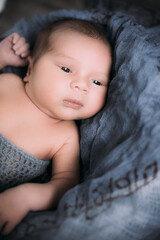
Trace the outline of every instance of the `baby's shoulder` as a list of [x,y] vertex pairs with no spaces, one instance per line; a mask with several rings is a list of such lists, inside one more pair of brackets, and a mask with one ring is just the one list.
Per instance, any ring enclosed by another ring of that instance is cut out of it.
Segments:
[[15,90],[24,85],[22,79],[18,76],[12,73],[3,73],[5,74],[0,74],[0,91],[1,95],[3,93],[7,93],[7,90],[8,92],[9,90],[11,95],[11,92],[15,92]]
[[0,83],[1,87],[3,85],[7,85],[9,84],[11,86],[22,84],[22,82],[23,82],[21,78],[15,74],[11,73],[2,73],[4,74],[0,74]]
[[51,137],[51,149],[50,151],[52,156],[56,155],[55,154],[67,149],[72,152],[73,150],[76,151],[79,147],[79,132],[77,127],[75,123],[71,121],[62,121],[55,127],[53,127],[53,131],[50,131]]
[[60,128],[60,130],[66,141],[75,141],[77,140],[78,142],[79,138],[79,131],[77,126],[75,122],[73,121],[62,121]]

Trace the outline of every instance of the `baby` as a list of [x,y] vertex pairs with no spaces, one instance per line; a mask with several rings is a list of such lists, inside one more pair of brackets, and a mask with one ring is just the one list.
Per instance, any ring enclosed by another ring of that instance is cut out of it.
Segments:
[[[15,74],[8,73],[0,75],[0,168],[0,230],[2,234],[6,234],[10,233],[29,211],[36,211],[54,208],[63,194],[70,188],[79,183],[79,134],[74,120],[89,118],[95,115],[104,105],[109,79],[111,64],[111,49],[104,33],[95,24],[82,20],[67,19],[50,24],[39,33],[36,43],[31,56],[30,57],[29,47],[25,40],[16,33],[9,36],[0,43],[0,68],[10,65],[17,66],[25,66],[28,62],[28,68],[27,73],[23,80]],[[39,183],[31,182],[31,180],[44,173],[51,160],[52,162],[52,173],[51,180],[46,183]]]

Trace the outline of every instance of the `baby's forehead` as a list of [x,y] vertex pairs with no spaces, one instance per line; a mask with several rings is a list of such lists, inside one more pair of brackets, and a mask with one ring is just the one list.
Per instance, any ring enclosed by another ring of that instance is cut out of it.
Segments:
[[[80,32],[73,29],[66,29],[63,31],[56,31],[53,36],[52,41],[50,46],[54,53],[58,51],[62,51],[67,49],[71,49],[76,52],[78,51],[74,49],[80,48],[83,53],[85,49],[87,53],[92,50],[93,56],[95,52],[95,55],[106,55],[107,58],[113,58],[110,56],[112,56],[110,44],[106,41],[104,41],[101,39],[95,37],[89,36],[85,34]],[[88,46],[87,48],[86,50],[86,46]],[[98,54],[97,52],[98,50]]]
[[95,36],[89,35],[87,34],[75,29],[69,28],[62,28],[58,29],[52,33],[52,42],[57,41],[61,38],[65,41],[66,38],[69,37],[73,39],[74,38],[77,42],[78,40],[78,39],[82,38],[86,38],[88,40],[92,41],[92,42],[96,40],[96,41],[100,41],[99,42],[104,44],[108,48],[110,48],[110,45],[107,39],[101,38],[99,36],[93,35]]

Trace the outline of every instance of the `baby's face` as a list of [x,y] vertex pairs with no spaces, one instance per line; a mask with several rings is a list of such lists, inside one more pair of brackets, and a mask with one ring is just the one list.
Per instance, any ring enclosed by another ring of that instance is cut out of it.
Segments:
[[105,99],[111,64],[111,55],[109,46],[99,40],[91,38],[76,32],[66,30],[65,32],[58,32],[53,38],[53,50],[44,54],[35,64],[28,79],[29,79],[28,84],[26,84],[26,91],[33,102],[44,112],[51,117],[60,120],[72,120],[88,118],[94,115],[103,107]]

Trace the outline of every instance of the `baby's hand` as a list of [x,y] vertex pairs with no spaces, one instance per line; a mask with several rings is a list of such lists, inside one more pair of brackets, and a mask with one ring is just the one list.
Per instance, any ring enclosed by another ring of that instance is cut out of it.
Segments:
[[23,59],[28,57],[30,53],[29,48],[29,44],[27,43],[26,42],[24,37],[21,37],[18,33],[14,33],[11,35],[12,39],[12,48],[15,54],[16,55],[22,58]]
[[13,33],[0,42],[0,63],[1,67],[8,66],[6,65],[17,66],[23,66],[27,65],[28,61],[27,59],[30,53],[29,48],[29,44],[27,43],[26,42],[24,38],[22,37],[17,33]]
[[18,187],[12,188],[7,190],[0,194],[0,232],[5,235],[5,234],[9,234],[22,219],[23,219],[30,209],[29,208],[29,204],[27,200],[26,195],[19,185]]

